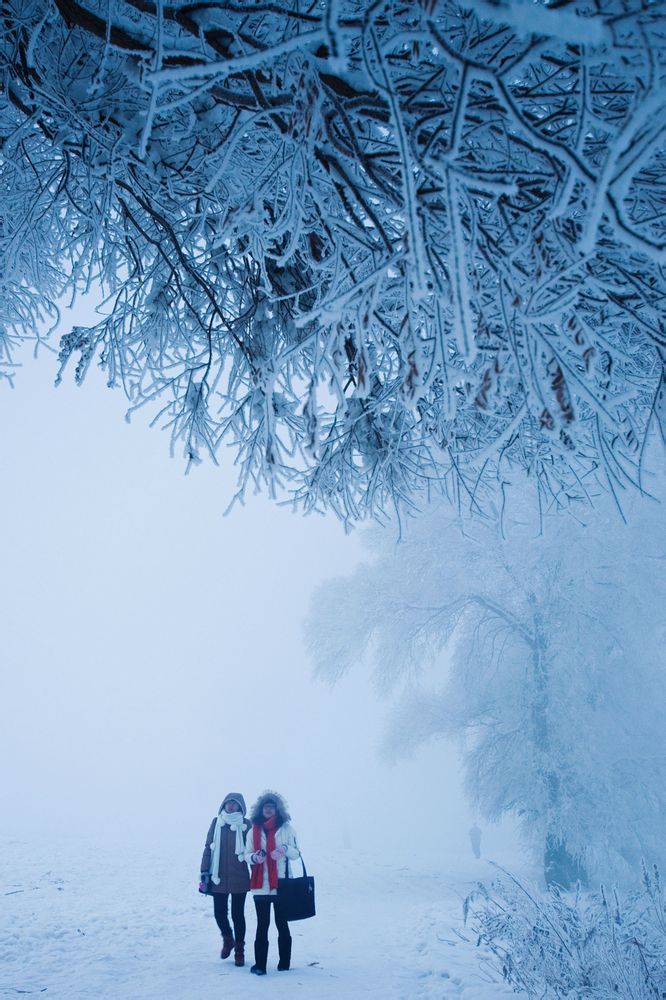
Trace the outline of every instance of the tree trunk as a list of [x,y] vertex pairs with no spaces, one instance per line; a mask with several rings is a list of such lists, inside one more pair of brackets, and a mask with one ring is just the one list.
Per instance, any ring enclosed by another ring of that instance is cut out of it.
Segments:
[[532,718],[534,746],[538,761],[537,768],[545,789],[547,824],[544,851],[544,878],[547,886],[556,884],[565,889],[569,888],[579,880],[586,884],[586,874],[581,864],[569,851],[565,840],[555,833],[550,828],[561,807],[560,783],[558,775],[553,765],[553,750],[550,737],[548,718],[549,696],[549,683],[547,653],[547,636],[535,594],[531,593],[528,598],[533,608],[534,629],[532,650],[533,682],[533,699]]
[[557,885],[567,890],[580,881],[582,885],[587,886],[587,873],[579,860],[568,851],[565,841],[559,840],[553,833],[548,833],[545,840],[544,861],[544,874],[546,886]]

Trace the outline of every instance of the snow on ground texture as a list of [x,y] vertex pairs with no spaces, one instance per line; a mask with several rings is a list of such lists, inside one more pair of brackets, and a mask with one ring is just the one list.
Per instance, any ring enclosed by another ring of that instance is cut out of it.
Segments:
[[[461,899],[470,884],[453,870],[437,872],[413,865],[391,865],[360,858],[352,851],[340,852],[340,856],[316,860],[318,914],[315,919],[291,925],[294,940],[291,972],[276,973],[277,947],[272,926],[267,978],[258,978],[231,963],[219,959],[220,938],[212,915],[212,902],[195,891],[199,844],[148,850],[83,841],[34,843],[4,841],[0,867],[0,997],[43,996],[47,1000],[215,1000],[229,996],[344,1000],[372,996],[421,1000],[491,1000],[515,994],[480,970],[474,942],[461,940]],[[251,959],[255,908],[248,896],[248,932],[247,957]]]

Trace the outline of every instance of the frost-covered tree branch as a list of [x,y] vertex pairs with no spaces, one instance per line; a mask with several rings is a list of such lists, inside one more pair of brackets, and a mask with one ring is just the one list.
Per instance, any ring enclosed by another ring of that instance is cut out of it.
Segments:
[[75,355],[77,379],[95,362],[128,394],[131,409],[146,406],[191,461],[230,444],[240,470],[239,495],[252,484],[286,492],[306,508],[329,506],[348,519],[411,503],[425,490],[440,489],[462,507],[480,510],[516,467],[528,471],[546,504],[565,506],[602,489],[640,483],[645,441],[663,412],[664,307],[666,252],[666,124],[662,98],[666,75],[666,12],[658,5],[608,0],[549,8],[545,3],[339,0],[304,7],[294,0],[176,4],[154,0],[6,0],[2,29],[0,373],[12,377],[17,341],[43,336],[63,296],[103,289],[96,322],[65,334],[59,348],[63,369]]

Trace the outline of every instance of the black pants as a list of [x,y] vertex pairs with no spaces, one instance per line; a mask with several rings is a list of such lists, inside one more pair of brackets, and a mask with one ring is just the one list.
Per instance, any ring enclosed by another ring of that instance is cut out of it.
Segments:
[[274,918],[278,933],[278,945],[279,963],[278,968],[287,970],[290,966],[292,939],[290,934],[288,922],[282,915],[277,897],[266,895],[254,895],[254,901],[257,918],[257,925],[255,943],[255,964],[265,970],[268,952],[268,932],[270,923],[271,905],[274,905]]
[[231,912],[234,929],[233,935],[237,944],[241,944],[245,942],[246,924],[244,911],[246,892],[240,893],[213,893],[215,919],[222,935],[229,937],[232,933],[228,917],[228,899],[231,894]]

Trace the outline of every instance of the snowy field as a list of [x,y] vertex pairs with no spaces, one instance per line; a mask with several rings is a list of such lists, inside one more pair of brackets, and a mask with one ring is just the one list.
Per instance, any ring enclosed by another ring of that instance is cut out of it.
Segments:
[[[49,1000],[211,1000],[231,996],[352,1000],[361,997],[485,1000],[514,996],[491,970],[480,967],[474,941],[461,938],[461,900],[475,878],[491,878],[488,866],[471,858],[428,867],[401,859],[392,865],[364,858],[349,849],[336,856],[309,858],[317,883],[318,916],[313,920],[293,924],[293,967],[289,973],[276,972],[277,950],[272,927],[268,977],[258,979],[250,974],[249,963],[241,970],[219,959],[219,935],[213,919],[211,901],[195,892],[199,844],[155,844],[153,850],[84,840],[46,838],[46,843],[1,842],[0,883],[0,998],[43,995]],[[255,908],[248,897],[248,956],[252,953]]]

